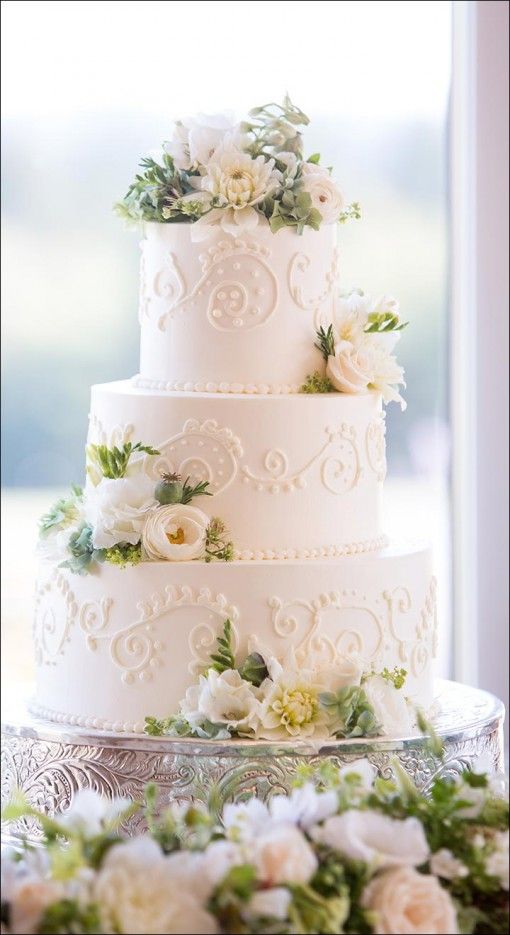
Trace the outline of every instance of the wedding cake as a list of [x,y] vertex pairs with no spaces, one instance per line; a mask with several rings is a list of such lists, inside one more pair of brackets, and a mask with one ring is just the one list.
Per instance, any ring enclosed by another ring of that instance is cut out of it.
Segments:
[[382,490],[386,471],[384,404],[402,401],[403,372],[393,353],[404,326],[394,299],[371,300],[361,293],[342,294],[338,245],[339,223],[359,218],[358,204],[347,205],[333,176],[316,155],[303,156],[301,129],[308,118],[286,98],[283,104],[256,108],[241,125],[225,117],[196,117],[177,122],[171,141],[146,160],[118,211],[142,226],[139,313],[141,336],[140,372],[134,378],[92,387],[85,486],[57,502],[40,523],[41,574],[37,585],[34,633],[38,683],[32,708],[38,715],[72,725],[117,732],[154,732],[203,737],[290,738],[394,735],[413,731],[418,706],[426,710],[433,699],[432,671],[437,641],[435,586],[428,546],[387,542],[382,522]]

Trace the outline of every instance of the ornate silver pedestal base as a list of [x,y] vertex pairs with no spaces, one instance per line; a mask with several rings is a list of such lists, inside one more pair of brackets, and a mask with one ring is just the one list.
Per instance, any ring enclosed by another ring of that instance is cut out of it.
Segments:
[[[502,729],[504,706],[490,694],[451,682],[440,682],[438,686],[438,712],[435,725],[445,744],[445,756],[441,762],[431,754],[422,738],[336,741],[314,746],[311,742],[200,741],[151,738],[135,735],[87,731],[33,718],[22,708],[7,719],[3,729],[2,776],[2,802],[6,801],[15,787],[22,789],[33,804],[52,815],[66,809],[78,789],[91,788],[110,796],[123,795],[139,801],[147,782],[155,781],[160,788],[162,801],[206,801],[214,789],[218,803],[242,799],[253,793],[265,798],[290,789],[300,764],[317,764],[327,759],[341,767],[365,756],[386,779],[392,776],[392,760],[395,756],[421,790],[427,791],[435,775],[458,774],[483,753],[496,771],[503,768]],[[19,822],[5,829],[5,838],[15,843],[22,836],[37,840],[38,833],[34,824]],[[134,818],[128,833],[137,833],[137,822]]]

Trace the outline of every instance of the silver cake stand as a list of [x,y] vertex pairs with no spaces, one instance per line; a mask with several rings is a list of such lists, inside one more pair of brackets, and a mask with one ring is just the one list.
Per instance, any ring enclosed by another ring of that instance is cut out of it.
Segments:
[[[455,775],[472,765],[481,755],[496,770],[503,770],[503,728],[504,708],[501,702],[489,693],[452,682],[438,682],[436,728],[444,743],[444,758],[440,760],[432,754],[423,738],[345,740],[314,744],[310,742],[200,741],[189,739],[150,738],[139,735],[89,731],[35,718],[27,713],[26,705],[18,704],[2,726],[2,803],[6,802],[15,788],[22,789],[32,804],[52,815],[65,811],[78,789],[94,789],[110,797],[121,795],[140,801],[146,784],[153,780],[160,787],[162,804],[170,800],[207,802],[212,797],[219,808],[226,801],[240,801],[254,793],[263,799],[290,789],[301,765],[315,766],[327,760],[341,767],[367,757],[382,777],[391,778],[395,757],[420,789],[427,792],[435,776]],[[5,826],[3,840],[16,845],[23,838],[36,842],[39,834],[36,822],[24,820]],[[133,835],[141,829],[141,819],[134,816],[125,830]]]

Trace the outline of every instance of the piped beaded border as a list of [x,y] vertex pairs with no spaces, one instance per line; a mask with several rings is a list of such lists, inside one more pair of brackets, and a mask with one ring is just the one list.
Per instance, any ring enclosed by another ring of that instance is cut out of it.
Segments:
[[389,541],[387,535],[382,535],[376,538],[339,546],[334,545],[310,549],[254,550],[240,550],[235,553],[235,561],[268,561],[291,560],[311,560],[327,558],[333,558],[376,551],[383,549],[388,545]]
[[217,393],[251,395],[269,395],[296,394],[300,392],[300,384],[269,384],[265,383],[255,384],[248,384],[206,381],[161,381],[144,378],[136,374],[132,379],[134,388],[165,392],[208,393]]
[[104,719],[90,716],[74,715],[47,707],[40,705],[34,701],[28,703],[28,711],[36,718],[70,726],[92,730],[105,731],[119,733],[127,733],[144,734],[144,722],[133,722],[111,721]]

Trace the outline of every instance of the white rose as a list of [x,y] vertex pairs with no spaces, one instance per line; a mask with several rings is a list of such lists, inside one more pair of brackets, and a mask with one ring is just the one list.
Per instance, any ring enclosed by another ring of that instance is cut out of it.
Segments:
[[486,861],[485,869],[488,874],[499,879],[502,888],[508,891],[509,887],[509,830],[502,832],[497,832],[491,842],[492,849]]
[[317,792],[312,783],[307,783],[301,787],[295,789],[288,795],[272,796],[269,807],[272,820],[297,824],[305,830],[331,816],[338,810],[338,797],[336,791]]
[[411,817],[401,820],[392,818],[374,811],[366,811],[353,809],[327,819],[323,825],[313,830],[313,839],[327,845],[352,860],[360,860],[380,868],[402,865],[411,866],[419,866],[428,859],[429,849],[422,825],[417,818]]
[[430,863],[430,869],[433,874],[447,880],[453,880],[465,877],[469,875],[469,870],[464,863],[456,858],[448,848],[442,848],[431,856]]
[[256,918],[276,919],[283,921],[287,919],[289,906],[292,898],[289,890],[283,887],[275,887],[271,889],[261,890],[255,893],[251,898],[242,914],[249,919]]
[[127,809],[130,803],[129,799],[119,797],[109,800],[95,791],[85,789],[77,792],[74,796],[70,807],[60,820],[61,824],[73,831],[81,833],[84,837],[92,837],[100,834],[105,827],[114,823],[121,813]]
[[92,541],[95,548],[109,548],[120,542],[127,542],[134,545],[139,542],[147,513],[158,505],[154,495],[154,482],[141,473],[136,475],[119,479],[103,479],[97,486],[88,490],[85,498],[84,511],[85,517],[92,527],[93,533]]
[[185,118],[175,124],[174,134],[171,141],[165,144],[165,150],[173,157],[176,168],[180,170],[187,170],[207,164],[227,133],[236,132],[236,126],[231,116],[226,114],[217,114],[211,115],[199,114],[193,117]]
[[384,735],[396,737],[401,736],[407,736],[415,732],[415,724],[413,711],[401,689],[397,689],[391,681],[380,675],[371,675],[362,684],[363,689]]
[[175,886],[173,880],[175,869],[174,864],[165,857],[156,843],[147,837],[142,836],[117,844],[109,850],[98,873],[94,887],[94,896],[101,909],[102,931],[113,931],[121,933],[156,935],[163,933],[189,935],[199,932],[208,934],[218,932],[215,920],[203,907],[191,888]]
[[201,675],[198,684],[192,686],[187,690],[186,695],[180,706],[181,712],[193,726],[199,726],[206,720],[216,724],[223,724],[230,729],[244,733],[252,733],[257,727],[260,715],[260,704],[250,683],[242,679],[238,671],[231,669],[219,673],[212,669],[205,675]]
[[209,518],[204,512],[197,508],[189,505],[175,504],[176,505],[160,506],[147,514],[142,534],[142,541],[145,554],[149,560],[189,561],[202,557],[204,553],[207,528],[210,522]]
[[376,918],[375,929],[376,935],[425,935],[457,935],[458,931],[456,913],[453,903],[447,891],[442,888],[436,877],[421,874],[409,867],[401,867],[386,872],[374,878],[365,889],[362,899],[362,906],[374,913]]
[[367,334],[363,342],[358,347],[347,341],[340,341],[336,347],[334,356],[329,356],[326,369],[326,374],[335,388],[342,392],[352,394],[364,394],[374,389],[381,393],[385,402],[396,401],[401,403],[402,408],[405,408],[405,403],[395,387],[403,383],[404,372],[395,359],[376,340],[377,336],[372,336]]
[[258,224],[259,216],[254,207],[279,185],[280,175],[274,168],[274,159],[267,160],[262,156],[253,157],[239,149],[235,139],[228,135],[206,166],[206,173],[202,179],[202,189],[210,194],[222,206],[207,213],[191,226],[192,240],[199,241],[209,236],[218,225],[227,233],[237,237],[241,232],[252,229]]
[[254,841],[250,853],[250,857],[257,869],[258,877],[262,883],[268,886],[275,886],[286,883],[301,884],[307,884],[318,868],[318,861],[309,843],[299,829],[290,824],[275,824],[260,833]]
[[333,180],[328,170],[315,164],[304,162],[301,168],[301,179],[300,188],[311,195],[312,206],[318,210],[325,224],[331,224],[337,222],[344,207],[344,199],[340,190]]

